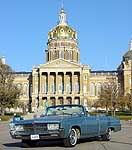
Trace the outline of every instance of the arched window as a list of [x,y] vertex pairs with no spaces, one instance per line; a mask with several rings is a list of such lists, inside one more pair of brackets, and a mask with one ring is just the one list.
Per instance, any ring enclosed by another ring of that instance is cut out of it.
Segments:
[[51,105],[54,106],[56,105],[56,101],[55,97],[51,97]]
[[59,94],[62,94],[63,90],[63,84],[61,82],[59,85]]
[[19,82],[17,85],[18,90],[21,91],[21,84]]
[[44,94],[48,93],[47,92],[47,83],[45,81],[44,86]]
[[50,89],[52,94],[55,93],[55,88],[54,83],[51,83],[51,85]]
[[71,53],[72,52],[68,51],[68,60],[71,60],[72,56],[71,57]]
[[94,83],[90,83],[90,96],[95,96],[95,84]]
[[70,105],[72,104],[72,98],[71,97],[67,97],[67,104]]
[[71,92],[71,88],[70,83],[67,83],[66,87],[66,91],[69,95]]
[[60,51],[60,58],[64,59],[64,51]]
[[75,104],[79,105],[80,103],[80,98],[78,97],[76,98],[75,99]]
[[54,58],[57,59],[58,58],[57,51],[55,51],[54,56],[55,54]]
[[24,87],[23,91],[24,95],[24,96],[28,96],[28,86],[25,82]]
[[59,97],[59,99],[60,105],[64,105],[64,101],[63,97]]
[[20,95],[22,86],[19,82],[17,85],[17,86],[19,93],[19,97]]
[[96,94],[98,97],[101,93],[101,83],[97,83],[97,88],[96,92],[97,90]]
[[76,94],[79,93],[79,83],[77,82],[75,82],[75,92]]

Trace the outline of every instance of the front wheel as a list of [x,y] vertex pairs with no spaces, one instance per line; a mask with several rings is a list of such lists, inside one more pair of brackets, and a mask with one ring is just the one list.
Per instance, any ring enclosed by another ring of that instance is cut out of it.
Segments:
[[63,143],[64,141],[64,146],[67,147],[72,147],[76,145],[78,137],[77,132],[74,128],[72,128],[69,134],[68,138],[64,139]]
[[102,135],[101,137],[103,141],[110,141],[112,137],[112,131],[109,127],[109,129],[107,129],[106,134]]

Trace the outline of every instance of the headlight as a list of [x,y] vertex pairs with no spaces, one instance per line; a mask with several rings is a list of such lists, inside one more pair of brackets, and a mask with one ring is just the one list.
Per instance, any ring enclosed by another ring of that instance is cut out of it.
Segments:
[[10,130],[15,130],[15,124],[14,123],[10,123],[9,126]]
[[24,129],[22,125],[17,125],[16,127],[15,125],[15,130],[18,131],[23,131]]
[[59,128],[59,124],[57,123],[53,124],[48,124],[47,126],[48,130],[58,130]]

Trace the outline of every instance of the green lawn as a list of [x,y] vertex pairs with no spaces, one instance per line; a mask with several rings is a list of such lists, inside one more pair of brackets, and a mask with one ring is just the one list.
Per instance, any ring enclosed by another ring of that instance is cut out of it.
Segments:
[[[116,113],[115,117],[120,119],[123,120],[131,120],[132,119],[132,115],[130,111],[126,112],[116,112]],[[103,113],[91,112],[90,115],[103,114],[105,114],[106,115],[106,113]],[[110,116],[111,116],[111,112],[107,112],[109,113],[107,115]]]

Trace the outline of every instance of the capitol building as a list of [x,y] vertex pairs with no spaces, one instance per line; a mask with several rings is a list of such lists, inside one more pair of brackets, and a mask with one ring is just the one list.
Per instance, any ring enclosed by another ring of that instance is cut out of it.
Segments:
[[14,81],[17,85],[19,89],[21,89],[20,101],[22,101],[27,105],[31,107],[33,111],[44,109],[44,107],[52,105],[65,104],[81,104],[87,107],[91,107],[95,103],[99,96],[101,90],[101,86],[110,82],[114,80],[114,82],[118,85],[120,90],[125,94],[130,93],[131,89],[131,71],[132,49],[132,39],[130,42],[130,49],[125,53],[119,66],[117,66],[117,70],[111,71],[92,71],[89,65],[84,65],[80,63],[80,55],[81,51],[78,46],[77,32],[73,28],[68,25],[66,13],[63,8],[62,8],[59,14],[59,20],[57,24],[53,29],[48,32],[48,38],[47,47],[45,51],[46,55],[46,64],[41,64],[37,66],[33,66],[31,72],[16,72]]

